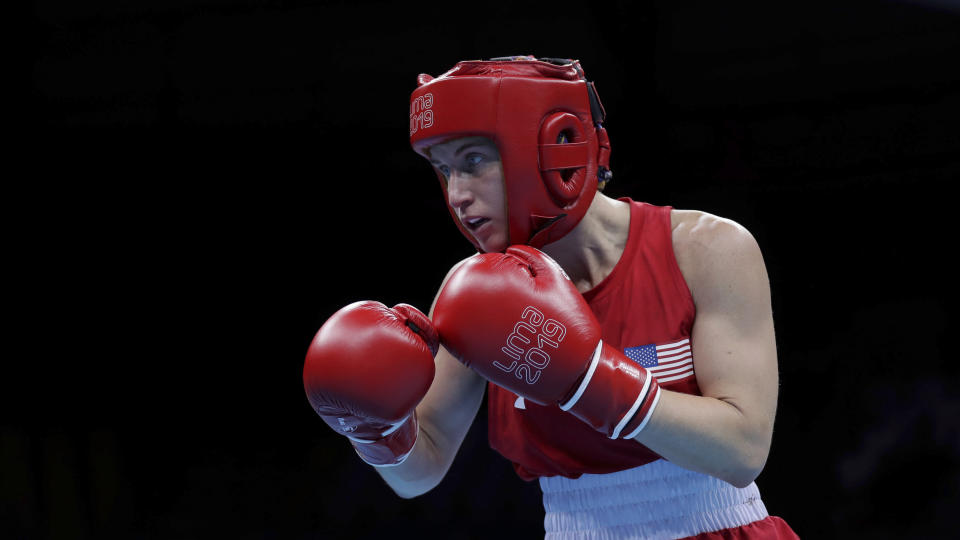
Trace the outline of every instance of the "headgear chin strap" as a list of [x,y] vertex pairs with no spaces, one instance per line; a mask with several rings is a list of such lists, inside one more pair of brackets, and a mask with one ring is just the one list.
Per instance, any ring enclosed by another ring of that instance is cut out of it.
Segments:
[[[499,151],[503,168],[509,229],[508,244],[527,244],[537,248],[563,237],[582,219],[593,199],[600,181],[605,183],[612,175],[609,170],[610,145],[603,125],[604,111],[592,82],[587,82],[578,60],[536,59],[530,55],[479,61],[463,61],[437,78],[422,73],[418,77],[418,88],[411,94],[410,117],[410,140],[415,151],[427,158],[429,146],[452,139],[469,136],[484,136],[493,140]],[[448,207],[462,233],[482,252],[481,247],[460,221],[447,199]],[[446,182],[438,172],[446,199]]]

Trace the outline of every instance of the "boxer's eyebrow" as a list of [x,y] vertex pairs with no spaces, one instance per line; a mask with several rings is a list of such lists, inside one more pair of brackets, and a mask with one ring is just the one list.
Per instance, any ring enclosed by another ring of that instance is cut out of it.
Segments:
[[[475,146],[483,148],[487,146],[485,143],[479,142],[473,141],[475,142],[467,142],[459,146],[454,152],[454,156],[458,156],[465,151],[465,150]],[[440,162],[432,158],[428,159],[431,163],[440,164]]]
[[470,141],[472,142],[467,142],[462,145],[455,151],[455,155],[459,155],[460,154],[466,149],[473,146],[482,146],[482,143],[481,143],[474,141]]

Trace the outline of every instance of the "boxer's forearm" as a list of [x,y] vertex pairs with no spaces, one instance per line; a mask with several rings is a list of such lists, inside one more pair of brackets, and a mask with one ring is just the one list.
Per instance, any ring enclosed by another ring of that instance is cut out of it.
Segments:
[[660,401],[648,424],[634,439],[673,463],[682,467],[714,476],[738,487],[749,485],[760,473],[768,456],[772,433],[772,423],[760,417],[750,417],[733,403],[710,397],[690,395],[661,389]]
[[417,441],[404,462],[396,466],[376,468],[388,485],[402,498],[411,498],[424,494],[437,486],[447,473],[481,406],[486,382],[468,369],[447,357],[447,353],[442,349],[438,356],[438,379],[444,383],[433,385],[417,409],[417,416],[419,420],[419,431]]
[[421,423],[419,435],[413,449],[406,459],[399,465],[387,467],[376,467],[377,471],[388,485],[402,498],[412,498],[423,494],[434,488],[443,478],[449,466],[445,461],[433,438]]

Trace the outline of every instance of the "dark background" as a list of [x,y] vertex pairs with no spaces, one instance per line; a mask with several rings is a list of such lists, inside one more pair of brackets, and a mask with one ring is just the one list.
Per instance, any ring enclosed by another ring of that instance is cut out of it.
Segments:
[[571,2],[484,4],[234,0],[95,2],[36,1],[29,29],[29,106],[15,109],[27,121],[13,132],[8,198],[8,267],[17,271],[14,341],[28,346],[9,352],[1,429],[0,522],[9,538],[377,538],[405,532],[427,538],[536,538],[543,534],[539,487],[516,478],[507,462],[488,448],[483,410],[444,483],[418,500],[400,500],[311,411],[301,388],[302,357],[314,332],[337,308],[359,299],[428,307],[447,268],[472,251],[447,215],[435,177],[407,143],[407,101],[420,71],[438,75],[459,60],[516,54],[580,58],[606,106],[615,177],[608,194],[715,213],[746,225],[762,245],[771,278],[782,382],[774,447],[758,483],[770,513],[782,516],[804,538],[938,538],[955,534],[960,446],[956,356],[947,354],[948,295],[955,277],[952,189],[960,172],[959,11],[948,2]]

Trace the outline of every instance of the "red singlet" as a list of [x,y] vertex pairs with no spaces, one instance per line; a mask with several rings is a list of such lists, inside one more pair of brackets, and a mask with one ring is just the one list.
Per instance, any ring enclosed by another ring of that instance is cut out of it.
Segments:
[[[583,294],[601,324],[603,341],[650,369],[662,388],[700,396],[694,373],[689,339],[695,316],[695,308],[691,295],[674,256],[672,240],[671,207],[660,207],[624,198],[631,206],[628,241],[623,254],[611,273],[598,286]],[[528,401],[518,400],[518,396],[491,383],[488,387],[489,440],[492,447],[512,462],[518,475],[527,481],[542,476],[562,476],[576,478],[585,473],[601,474],[633,468],[657,460],[659,456],[632,440],[611,440],[557,406],[541,406]]]
[[[528,481],[539,477],[544,496],[546,537],[550,540],[626,537],[687,538],[694,540],[798,539],[790,527],[779,517],[768,515],[755,483],[740,489],[718,479],[675,466],[633,440],[612,440],[555,406],[542,406],[519,399],[514,393],[489,384],[489,438],[491,446],[511,461],[519,476]],[[624,198],[631,206],[629,233],[626,249],[611,274],[593,289],[583,294],[602,327],[602,339],[651,371],[664,389],[701,396],[695,377],[690,338],[695,315],[694,302],[674,256],[670,207],[658,207]]]

